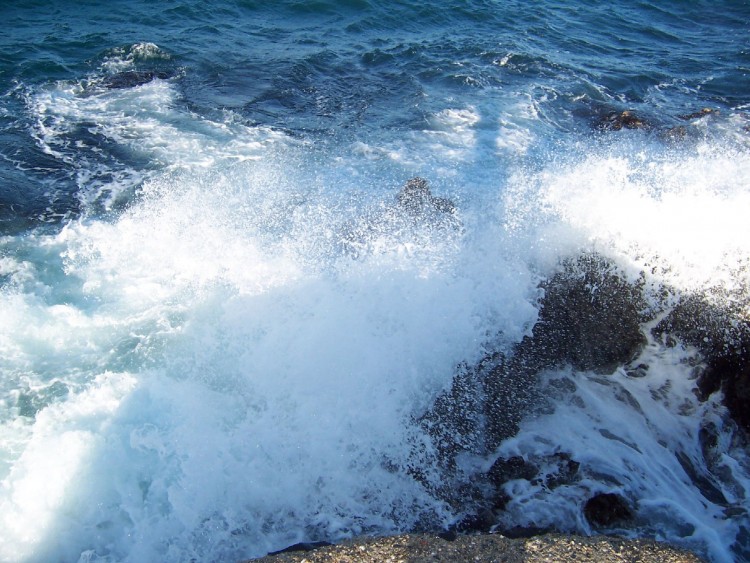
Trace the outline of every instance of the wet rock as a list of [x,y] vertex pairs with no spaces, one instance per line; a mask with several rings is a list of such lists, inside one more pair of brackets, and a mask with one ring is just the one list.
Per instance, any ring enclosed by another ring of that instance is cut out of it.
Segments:
[[633,518],[633,514],[627,502],[621,495],[614,493],[599,493],[588,500],[585,504],[583,509],[584,515],[589,523],[593,526],[598,527],[609,527],[620,524],[625,523]]
[[709,115],[720,113],[718,110],[711,108],[704,108],[700,110],[689,114],[679,115],[678,118],[687,121],[691,120],[700,119]]
[[480,374],[484,401],[482,413],[484,422],[483,441],[485,452],[492,452],[506,439],[517,434],[520,422],[539,402],[537,386],[540,366],[528,340],[518,346],[509,356],[500,356],[490,369],[481,369]]
[[454,377],[450,389],[437,398],[432,409],[423,415],[419,421],[432,437],[442,464],[452,469],[455,457],[458,453],[466,451],[480,454],[485,451],[484,442],[483,395],[476,371],[462,365],[458,372]]
[[643,296],[641,283],[630,283],[605,259],[599,255],[589,254],[567,264],[564,270],[543,284],[545,292],[538,321],[533,330],[533,344],[528,352],[541,367],[550,367],[566,364],[572,365],[576,369],[604,374],[613,373],[618,366],[629,363],[640,353],[646,341],[640,325],[646,318],[646,303]]
[[665,131],[660,132],[659,137],[664,141],[668,143],[674,143],[682,141],[686,139],[688,134],[687,130],[684,126],[680,125],[680,126],[671,127],[664,130]]
[[567,485],[573,482],[577,478],[580,467],[580,463],[572,459],[569,453],[559,452],[553,455],[554,469],[547,472],[545,479],[546,486],[550,489],[554,489],[562,485]]
[[744,319],[742,311],[746,304],[743,299],[726,300],[729,304],[720,307],[709,302],[705,296],[691,295],[680,300],[653,330],[654,335],[675,344],[675,338],[695,348],[701,353],[703,364],[699,375],[697,389],[699,397],[704,400],[717,391],[723,392],[723,402],[733,419],[746,431],[750,432],[750,321]]
[[163,80],[171,78],[171,74],[164,71],[123,71],[107,77],[103,79],[102,84],[106,89],[123,89],[137,87],[148,83],[155,79],[161,79]]
[[618,131],[622,129],[647,129],[651,128],[651,124],[647,121],[630,110],[626,110],[621,112],[610,112],[599,119],[597,123],[597,128],[601,130],[612,131]]
[[420,177],[415,177],[408,180],[397,195],[397,200],[400,207],[408,213],[412,215],[417,216],[434,213],[445,213],[452,214],[456,211],[455,206],[449,199],[434,197],[431,193],[427,180]]
[[398,244],[403,236],[421,237],[439,235],[451,236],[461,232],[462,225],[456,207],[452,201],[432,195],[427,180],[418,176],[407,181],[397,194],[394,203],[377,206],[367,211],[356,220],[346,223],[340,233],[338,247],[341,253],[357,258],[370,252],[372,242],[393,239],[394,244]]
[[577,370],[609,374],[639,355],[646,341],[640,325],[646,318],[646,306],[640,282],[630,283],[604,258],[594,253],[567,262],[562,270],[543,283],[544,295],[541,301],[538,321],[529,335],[507,353],[497,352],[489,355],[473,367],[463,366],[454,378],[451,388],[440,396],[431,410],[420,421],[432,436],[446,467],[451,467],[450,459],[463,450],[483,456],[491,453],[506,439],[517,433],[521,419],[541,402],[537,388],[538,375],[542,370],[571,365]]
[[537,476],[539,469],[533,464],[528,462],[519,456],[515,456],[508,458],[498,458],[493,464],[487,474],[490,482],[498,488],[509,481],[519,479],[530,481]]
[[747,347],[743,346],[741,350],[709,358],[706,367],[699,380],[699,388],[705,399],[713,392],[721,390],[723,394],[723,402],[735,422],[747,432],[750,432],[750,357],[747,351]]
[[307,552],[333,545],[329,542],[323,541],[319,541],[315,542],[304,542],[298,543],[277,551],[271,552],[267,555],[272,556],[291,553]]
[[713,503],[726,506],[728,503],[726,498],[718,486],[714,484],[708,472],[704,470],[690,459],[688,455],[683,452],[677,452],[675,455],[683,469],[696,487],[700,490],[702,495],[709,501]]

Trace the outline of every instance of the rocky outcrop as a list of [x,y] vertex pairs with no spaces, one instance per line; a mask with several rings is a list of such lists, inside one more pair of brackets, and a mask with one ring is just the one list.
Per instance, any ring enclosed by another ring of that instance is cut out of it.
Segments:
[[[538,319],[530,334],[511,349],[488,355],[475,366],[460,366],[451,386],[418,421],[432,437],[446,484],[431,491],[468,515],[454,527],[457,532],[487,531],[496,529],[508,499],[505,484],[518,479],[550,489],[576,483],[585,472],[579,461],[562,451],[539,460],[520,456],[491,459],[502,441],[517,434],[521,420],[545,403],[538,390],[539,375],[547,370],[571,366],[574,372],[587,372],[605,376],[623,368],[630,377],[640,377],[648,372],[648,366],[635,362],[647,341],[643,326],[660,316],[650,335],[670,347],[681,343],[697,348],[697,389],[703,399],[722,390],[724,403],[737,424],[750,431],[750,323],[742,316],[748,305],[739,297],[717,301],[734,305],[719,307],[700,295],[675,299],[674,292],[664,290],[655,304],[646,299],[644,277],[628,278],[604,257],[590,253],[565,262],[560,270],[542,283]],[[580,509],[592,528],[599,530],[632,525],[635,508],[621,494],[605,491],[592,496]],[[676,457],[706,499],[723,507],[728,502],[710,477],[710,469],[698,468],[688,457],[677,452]],[[490,469],[467,477],[456,470],[456,459],[467,453],[489,460]],[[706,427],[700,434],[707,464],[716,454],[717,430]],[[541,530],[501,530],[506,535],[537,533]]]
[[642,280],[630,282],[616,270],[612,263],[594,253],[567,262],[561,271],[544,282],[538,320],[529,336],[508,352],[489,355],[475,366],[462,366],[448,391],[438,398],[432,410],[424,415],[420,421],[433,437],[444,463],[449,467],[451,458],[462,450],[478,454],[490,454],[505,439],[516,434],[520,420],[537,402],[536,384],[539,373],[544,370],[569,365],[577,370],[608,374],[637,357],[646,342],[641,326],[647,316],[647,307],[642,292]]

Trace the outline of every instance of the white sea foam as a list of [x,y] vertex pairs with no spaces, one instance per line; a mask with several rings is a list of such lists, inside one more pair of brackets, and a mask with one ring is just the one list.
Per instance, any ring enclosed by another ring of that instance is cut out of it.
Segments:
[[750,195],[746,178],[750,177],[750,159],[746,151],[703,145],[679,151],[650,152],[632,151],[627,143],[618,147],[574,159],[570,162],[556,163],[535,174],[518,173],[513,179],[505,197],[509,229],[526,228],[529,220],[536,222],[540,230],[535,236],[553,239],[561,224],[570,232],[568,239],[618,256],[621,261],[642,269],[660,269],[662,280],[687,291],[704,290],[713,286],[723,286],[727,291],[748,285],[747,261],[750,257],[750,227],[744,217],[750,206]]
[[113,73],[131,69],[136,63],[154,61],[169,61],[172,57],[168,52],[152,42],[141,42],[126,46],[118,47],[110,50],[105,57],[102,66],[106,70]]
[[[689,352],[681,349],[666,349],[652,342],[637,361],[650,367],[643,377],[633,378],[621,370],[607,377],[565,371],[546,374],[546,395],[555,411],[527,419],[517,436],[505,442],[497,453],[504,457],[521,456],[532,462],[549,459],[562,452],[581,463],[580,473],[574,482],[552,489],[542,482],[514,481],[507,484],[512,499],[503,516],[506,525],[549,526],[580,533],[592,533],[591,526],[583,516],[582,508],[587,499],[600,492],[622,494],[634,510],[636,520],[656,538],[679,543],[708,555],[715,561],[733,561],[732,545],[744,524],[726,518],[727,511],[748,509],[747,493],[750,482],[745,471],[748,461],[743,450],[728,447],[723,456],[721,471],[714,467],[714,475],[725,475],[725,480],[712,482],[725,496],[731,509],[703,495],[674,454],[684,455],[701,474],[706,462],[700,446],[699,431],[708,422],[720,423],[721,408],[716,401],[701,404],[692,392],[694,381],[690,375]],[[618,529],[618,533],[629,535],[628,529]]]
[[[461,231],[433,232],[429,223],[406,228],[386,202],[374,205],[369,216],[381,225],[370,232],[369,252],[356,259],[338,250],[347,221],[321,223],[339,203],[313,187],[296,185],[282,168],[268,162],[163,176],[146,184],[140,200],[114,222],[80,221],[41,242],[63,256],[57,272],[50,274],[58,287],[67,284],[66,304],[54,304],[55,290],[41,301],[33,284],[20,284],[0,295],[19,314],[5,333],[16,366],[35,353],[30,332],[16,330],[34,314],[46,333],[37,338],[79,358],[100,357],[99,363],[56,363],[37,373],[38,380],[59,376],[71,381],[69,397],[52,401],[26,423],[25,448],[4,452],[10,469],[3,482],[7,516],[18,519],[1,549],[3,558],[32,561],[54,554],[133,560],[248,557],[298,541],[412,527],[420,516],[447,523],[451,513],[404,472],[423,439],[409,423],[449,381],[456,363],[476,360],[481,344],[507,325],[509,340],[518,339],[535,315],[528,296],[529,284],[516,281],[524,267],[496,254],[488,266],[483,250],[463,251]],[[66,462],[55,469],[44,469],[59,449],[44,446],[59,435]],[[56,487],[30,501],[36,482],[47,479]],[[41,523],[33,535],[26,532],[32,519]],[[53,359],[52,349],[38,355]],[[97,528],[97,539],[85,532]]]
[[[228,111],[217,121],[204,118],[182,107],[179,94],[172,81],[158,78],[131,88],[106,88],[101,86],[99,77],[79,82],[62,82],[31,92],[26,96],[28,109],[34,119],[33,135],[42,150],[66,166],[79,187],[78,195],[84,204],[98,203],[105,208],[111,207],[124,192],[128,192],[151,175],[147,170],[157,171],[199,168],[207,168],[229,162],[258,159],[269,146],[292,142],[286,136],[268,128],[250,127]],[[133,168],[125,160],[141,161],[148,164],[138,169]],[[117,155],[122,151],[127,155],[127,160]]]

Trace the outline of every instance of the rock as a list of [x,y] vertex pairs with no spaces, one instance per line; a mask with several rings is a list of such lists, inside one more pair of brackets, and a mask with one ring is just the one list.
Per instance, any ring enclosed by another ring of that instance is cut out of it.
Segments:
[[614,372],[618,366],[629,363],[640,353],[647,340],[641,330],[641,324],[645,319],[646,303],[642,293],[642,284],[629,282],[614,268],[613,264],[597,254],[588,254],[566,264],[564,270],[541,285],[545,291],[538,321],[534,327],[531,348],[527,353],[543,368],[569,364],[578,370],[606,374]]
[[379,563],[387,561],[400,561],[412,563],[458,563],[482,561],[488,563],[539,563],[553,561],[561,563],[621,563],[625,561],[637,561],[643,563],[700,563],[701,559],[692,553],[650,540],[631,540],[602,536],[587,537],[559,534],[547,534],[513,539],[500,534],[484,534],[460,535],[448,541],[436,535],[410,534],[378,538],[364,537],[345,541],[337,545],[324,547],[310,552],[271,555],[255,560],[264,563],[331,563],[335,562],[358,563]]
[[415,177],[408,180],[397,195],[397,200],[400,207],[408,213],[414,216],[419,216],[436,212],[452,214],[455,213],[455,206],[450,200],[435,197],[431,194],[427,180],[420,177]]
[[416,176],[407,181],[397,194],[395,203],[378,206],[367,211],[356,220],[345,224],[341,230],[337,245],[339,251],[354,258],[358,258],[368,253],[373,240],[385,241],[391,238],[397,245],[403,236],[419,236],[460,232],[461,223],[454,203],[447,199],[433,196],[425,179]]
[[727,408],[730,415],[745,432],[750,432],[750,360],[747,344],[740,349],[709,358],[706,367],[699,380],[699,385],[703,398],[706,398],[712,393],[720,389],[723,393],[723,403]]
[[562,485],[567,485],[575,481],[578,476],[580,465],[578,461],[572,459],[569,453],[559,452],[553,455],[553,463],[554,470],[547,472],[545,479],[545,483],[548,488],[552,490]]
[[493,464],[487,474],[490,482],[498,488],[509,481],[519,479],[530,481],[536,477],[538,473],[538,468],[534,465],[528,462],[519,456],[514,456],[509,458],[498,458]]
[[103,79],[102,84],[106,89],[123,89],[137,87],[148,83],[155,79],[161,79],[163,80],[171,78],[171,74],[163,71],[123,71],[107,77]]
[[304,552],[308,552],[323,547],[334,545],[329,542],[323,541],[318,541],[316,542],[303,542],[295,544],[280,550],[268,553],[272,556],[288,553]]
[[716,485],[711,477],[710,473],[699,465],[694,463],[686,453],[680,451],[674,454],[685,472],[704,497],[709,501],[717,505],[727,506],[728,502],[720,487]]
[[626,500],[620,495],[613,493],[599,493],[588,500],[583,509],[584,515],[589,523],[596,527],[610,527],[619,524],[625,523],[633,518],[633,514]]
[[641,282],[630,283],[614,268],[613,264],[598,254],[587,254],[566,263],[561,271],[542,283],[544,295],[540,302],[539,316],[530,337],[526,337],[506,354],[499,352],[489,355],[474,367],[462,366],[454,378],[451,388],[439,396],[434,407],[419,420],[433,438],[445,468],[452,467],[451,459],[462,450],[479,455],[489,455],[506,439],[516,434],[520,420],[541,401],[536,388],[539,371],[570,365],[577,370],[608,374],[637,357],[646,342],[640,326],[647,317]]
[[651,129],[651,124],[644,119],[640,117],[630,110],[626,110],[621,112],[611,112],[600,118],[597,124],[597,128],[601,130],[614,131],[618,131],[622,129]]
[[750,432],[750,322],[742,316],[746,298],[719,300],[730,305],[717,306],[701,295],[689,295],[681,299],[652,331],[655,336],[670,344],[676,344],[675,338],[697,349],[702,357],[702,366],[698,379],[698,395],[703,401],[717,391],[723,391],[723,402],[732,417],[745,432]]
[[698,111],[688,114],[683,115],[679,115],[678,118],[686,121],[691,120],[699,119],[713,114],[718,114],[719,112],[718,110],[711,108],[704,108]]

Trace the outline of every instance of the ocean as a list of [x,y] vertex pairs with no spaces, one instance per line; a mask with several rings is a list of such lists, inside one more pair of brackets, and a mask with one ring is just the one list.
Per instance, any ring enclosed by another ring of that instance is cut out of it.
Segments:
[[[501,484],[506,500],[492,510],[496,529],[552,529],[582,534],[607,533],[669,541],[719,563],[750,557],[750,466],[746,438],[716,393],[707,398],[696,392],[700,342],[667,342],[653,333],[666,304],[688,297],[734,311],[733,327],[750,322],[750,1],[460,1],[284,0],[274,1],[11,0],[0,6],[0,221],[0,558],[1,562],[240,561],[300,543],[456,527],[480,500],[459,493],[499,459],[575,460],[577,474],[559,486],[519,475]],[[438,437],[422,422],[462,368],[511,351],[535,330],[547,281],[572,260],[592,254],[603,257],[627,279],[639,280],[652,315],[642,323],[645,344],[631,363],[602,373],[565,364],[548,366],[532,380],[540,398],[518,418],[518,432],[489,447],[464,449],[448,465],[435,462]],[[617,494],[631,506],[629,522],[594,525],[581,508],[596,493]],[[405,197],[403,186],[415,176],[427,181],[429,212]],[[707,427],[714,429],[711,461],[702,442]]]

